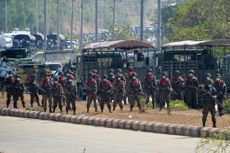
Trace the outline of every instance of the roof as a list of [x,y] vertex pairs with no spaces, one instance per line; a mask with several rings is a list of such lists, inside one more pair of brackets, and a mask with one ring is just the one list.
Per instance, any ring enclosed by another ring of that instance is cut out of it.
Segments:
[[99,49],[110,48],[127,49],[145,48],[154,48],[154,46],[152,46],[152,45],[142,41],[136,40],[119,40],[115,41],[112,41],[98,42],[90,44],[85,47],[84,46],[84,50],[89,49]]
[[169,43],[162,45],[162,47],[182,47],[195,46],[201,43],[206,42],[204,41],[197,41],[187,40],[185,41],[181,41]]
[[214,46],[212,47],[217,46],[230,46],[230,39],[214,39],[216,40],[211,40],[205,41],[201,43],[197,44],[200,46]]

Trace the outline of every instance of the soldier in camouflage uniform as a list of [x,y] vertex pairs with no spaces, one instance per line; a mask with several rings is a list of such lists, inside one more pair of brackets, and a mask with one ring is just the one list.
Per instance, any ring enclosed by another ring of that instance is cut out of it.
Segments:
[[159,89],[160,105],[160,112],[165,105],[166,102],[167,106],[167,112],[169,116],[171,111],[170,106],[170,95],[172,91],[172,88],[171,83],[168,77],[167,76],[166,72],[163,72],[160,80],[159,81],[158,87]]
[[25,88],[24,87],[23,82],[22,84],[21,79],[18,75],[16,78],[16,79],[12,85],[13,87],[12,91],[13,89],[14,108],[17,108],[17,102],[20,97],[23,107],[24,108],[25,108],[24,93]]
[[122,76],[117,75],[113,83],[113,93],[114,101],[113,106],[113,110],[114,112],[117,104],[118,104],[122,112],[123,107],[122,102],[123,98],[124,100],[125,94],[125,83],[122,79]]
[[141,99],[141,94],[143,94],[141,83],[139,79],[138,80],[137,75],[134,71],[132,79],[129,81],[130,93],[130,98],[129,96],[130,102],[130,111],[132,111],[135,103],[135,101],[137,101],[137,105],[139,109],[140,113],[142,111],[141,106],[140,97]]
[[43,93],[43,97],[42,104],[44,112],[46,112],[47,108],[47,101],[48,99],[49,107],[49,112],[52,112],[52,87],[51,78],[48,73],[47,75],[46,73],[46,76],[44,80],[43,78],[42,85]]
[[54,85],[53,83],[52,88],[53,104],[53,110],[54,114],[57,106],[58,104],[61,114],[62,112],[62,103],[63,93],[64,95],[62,85],[60,84],[57,78],[54,79]]
[[66,101],[66,87],[65,89],[66,85],[66,81],[64,75],[63,71],[62,73],[61,71],[59,74],[58,80],[61,85],[62,85],[63,91],[63,95],[62,102],[63,100],[63,105],[65,105]]
[[213,127],[216,127],[215,109],[215,101],[216,89],[214,88],[212,80],[208,81],[210,82],[206,82],[206,85],[199,85],[198,90],[197,89],[198,94],[203,106],[202,115],[202,119],[203,127],[205,127],[207,118],[209,112],[211,113],[212,123],[213,123]]
[[187,96],[187,103],[189,108],[196,109],[198,108],[198,104],[197,89],[199,83],[197,78],[194,75],[194,71],[192,70],[191,69],[188,73],[187,79],[185,83],[185,85]]
[[39,107],[40,105],[39,101],[39,97],[38,90],[39,92],[39,87],[36,81],[36,76],[34,73],[31,77],[28,87],[28,91],[30,91],[30,100],[31,108],[33,108],[33,103],[35,98]]
[[66,103],[67,103],[66,107],[66,111],[67,115],[70,108],[70,104],[73,111],[73,115],[77,114],[76,113],[76,101],[77,97],[76,99],[77,95],[76,87],[76,83],[73,79],[75,78],[72,77],[71,79],[70,77],[66,83]]
[[89,75],[89,79],[86,83],[86,87],[87,101],[87,112],[89,112],[89,109],[92,102],[93,100],[94,104],[95,112],[97,112],[97,105],[96,101],[97,97],[97,82],[94,78],[93,75],[95,75],[91,72]]
[[219,74],[217,74],[217,76],[214,82],[214,86],[217,91],[217,96],[218,106],[219,116],[220,116],[224,115],[223,110],[223,102],[226,90],[226,85],[224,81],[224,80],[221,79],[221,75]]
[[112,87],[111,82],[107,79],[107,75],[105,73],[102,78],[101,83],[100,83],[98,91],[99,91],[99,95],[101,100],[99,103],[100,103],[100,108],[102,113],[104,109],[104,104],[107,104],[107,106],[109,110],[110,114],[111,113],[111,109],[110,98],[112,94]]
[[108,79],[112,84],[115,79],[115,76],[114,71],[115,70],[111,69],[110,68],[108,76]]
[[[124,81],[125,85],[124,84],[125,90],[126,91],[126,89],[127,81],[124,73],[123,73],[121,68],[117,69],[117,74],[115,75],[121,77],[121,80]],[[124,95],[123,98],[124,104],[126,105],[127,104],[127,100],[126,99],[127,95]],[[126,94],[126,92],[124,93]]]
[[174,96],[174,100],[175,99],[183,100],[183,95],[185,84],[185,82],[182,76],[181,76],[179,71],[177,69],[175,72],[175,78],[172,82],[172,86],[175,94]]
[[6,79],[5,83],[7,95],[6,99],[7,97],[6,101],[7,109],[9,107],[11,99],[12,96],[13,98],[13,89],[12,91],[13,87],[14,86],[12,86],[14,82],[14,78],[12,74],[11,73],[7,79]]
[[147,72],[147,73],[144,79],[144,87],[147,98],[146,99],[146,105],[148,105],[150,97],[151,95],[152,101],[152,106],[153,110],[155,107],[154,100],[155,96],[155,92],[157,88],[156,87],[155,79],[152,73],[152,69],[148,69]]

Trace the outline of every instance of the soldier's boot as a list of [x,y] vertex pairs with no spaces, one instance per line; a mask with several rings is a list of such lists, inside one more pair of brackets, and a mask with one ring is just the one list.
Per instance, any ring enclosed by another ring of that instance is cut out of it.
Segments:
[[112,113],[111,108],[111,106],[109,102],[108,102],[107,106],[109,110],[110,113]]
[[23,99],[22,104],[22,105],[25,110],[25,103]]
[[152,109],[155,109],[155,103],[156,102],[152,101]]
[[95,101],[94,104],[95,112],[98,112],[97,107],[97,105]]
[[113,105],[113,111],[115,111],[116,107],[115,103],[117,102],[114,102]]
[[14,110],[15,109],[19,108],[17,106],[17,101],[14,101],[13,108],[14,106]]
[[49,107],[49,113],[52,113],[52,109],[53,108]]
[[119,105],[119,106],[122,112],[123,109],[123,106],[121,102]]
[[102,112],[104,111],[104,104],[100,104],[101,113]]
[[216,128],[216,121],[215,117],[212,117],[212,119],[213,127]]
[[206,125],[206,120],[202,120],[203,127],[207,126]]

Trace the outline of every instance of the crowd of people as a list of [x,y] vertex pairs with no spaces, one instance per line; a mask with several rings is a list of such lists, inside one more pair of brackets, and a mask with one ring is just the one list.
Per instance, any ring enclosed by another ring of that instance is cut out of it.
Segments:
[[[127,73],[123,73],[121,68],[116,70],[110,69],[108,74],[104,74],[100,75],[96,69],[89,72],[89,79],[85,82],[85,86],[87,99],[86,110],[89,112],[92,101],[96,112],[98,111],[97,103],[99,105],[101,113],[104,111],[104,107],[106,104],[110,113],[116,110],[117,104],[122,112],[123,108],[123,105],[129,104],[130,110],[132,112],[136,102],[140,112],[147,109],[148,104],[151,100],[152,108],[159,107],[160,112],[166,105],[167,109],[167,112],[170,116],[170,99],[179,99],[185,102],[186,105],[191,109],[198,109],[202,108],[203,117],[202,119],[204,127],[205,125],[208,113],[210,112],[212,116],[213,127],[216,127],[215,108],[215,104],[217,101],[219,114],[220,116],[224,115],[223,110],[223,101],[225,94],[226,86],[224,80],[221,79],[221,75],[217,74],[212,78],[211,74],[208,73],[206,79],[205,84],[200,84],[193,70],[188,71],[186,78],[182,76],[179,71],[177,71],[174,79],[170,80],[166,72],[162,73],[160,78],[157,80],[153,74],[152,69],[148,69],[144,78],[141,82],[137,74],[131,66]],[[38,84],[36,80],[36,74],[31,75],[26,88],[21,80],[20,76],[9,74],[9,77],[1,81],[1,85],[5,85],[7,94],[6,101],[7,108],[9,106],[11,101],[11,97],[13,97],[13,107],[18,109],[17,102],[20,97],[24,109],[25,107],[24,92],[28,92],[30,95],[30,104],[33,109],[34,100],[36,100],[38,106],[42,107],[45,113],[47,110],[47,104],[49,112],[55,112],[57,105],[62,113],[64,104],[65,106],[67,114],[71,109],[75,115],[76,113],[76,107],[77,93],[76,86],[77,78],[74,73],[70,72],[65,74],[60,72],[58,76],[54,78],[47,72]],[[42,100],[39,99],[39,94],[42,94]],[[145,105],[144,106],[140,103],[144,100]]]

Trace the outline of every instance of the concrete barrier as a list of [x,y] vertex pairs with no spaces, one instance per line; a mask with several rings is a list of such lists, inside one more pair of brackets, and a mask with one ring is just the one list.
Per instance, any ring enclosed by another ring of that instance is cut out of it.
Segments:
[[0,115],[7,116],[11,116],[27,118],[46,120],[58,121],[76,124],[80,124],[96,126],[100,126],[112,128],[116,128],[134,130],[138,130],[142,131],[159,133],[175,135],[181,135],[195,137],[211,137],[216,135],[217,134],[223,134],[230,131],[227,130],[229,129],[214,128],[208,127],[204,127],[188,125],[171,124],[165,123],[150,122],[144,121],[127,120],[117,119],[103,118],[95,117],[81,116],[83,115],[77,116],[76,116],[65,114],[55,113],[51,113],[32,111],[22,110],[18,109],[0,108]]

